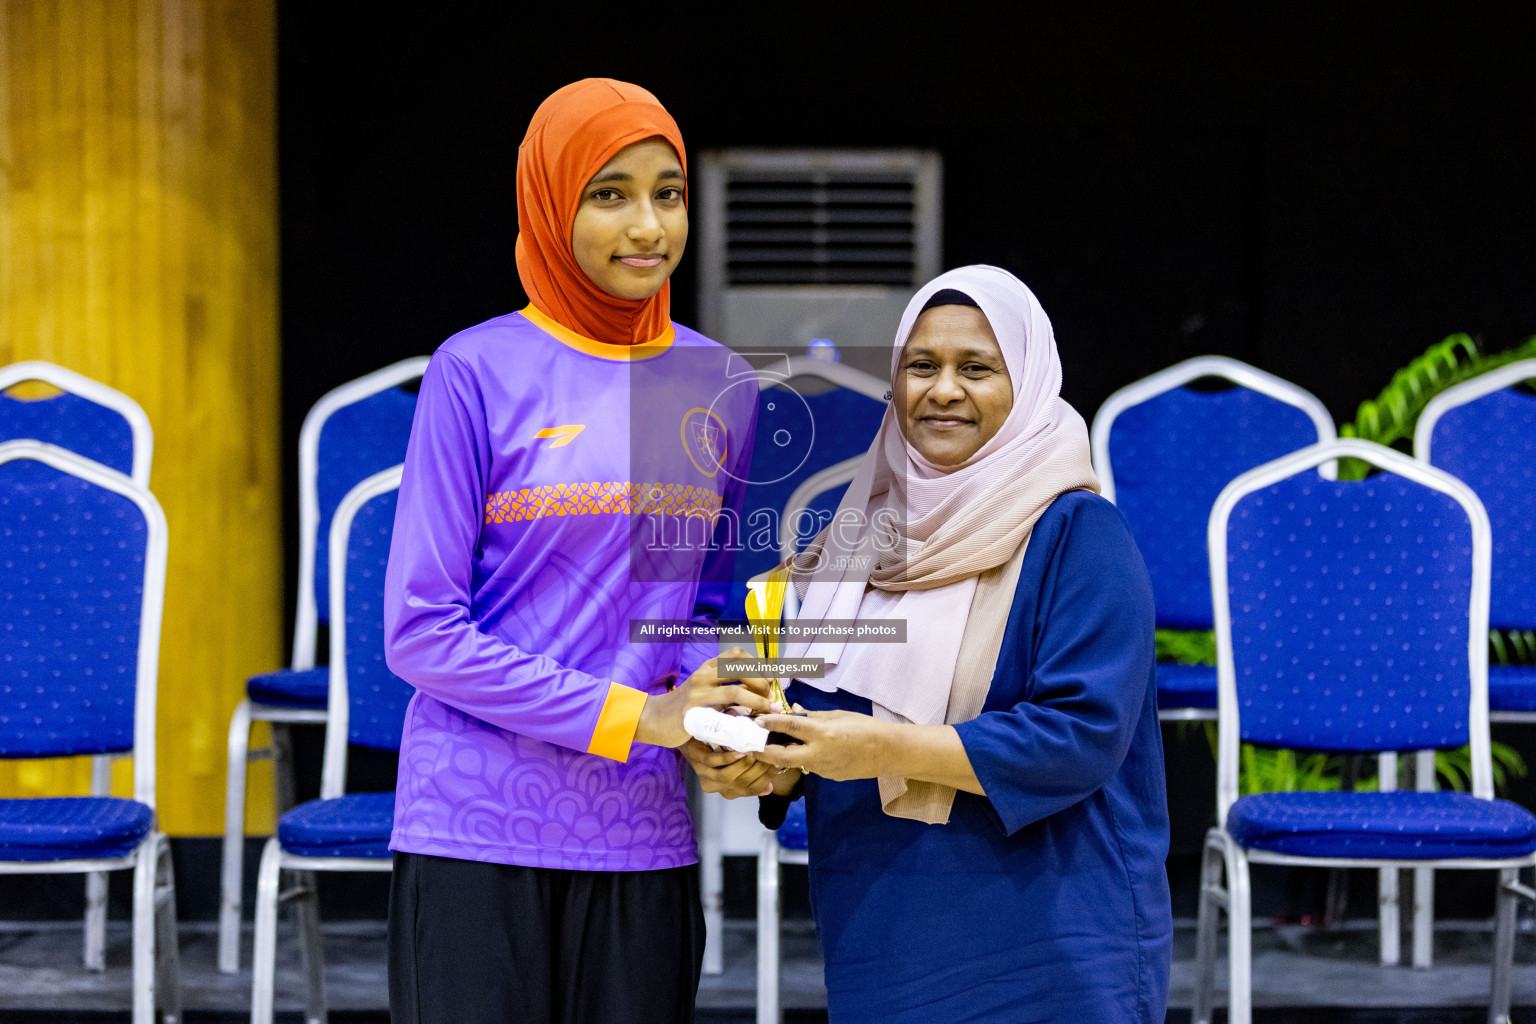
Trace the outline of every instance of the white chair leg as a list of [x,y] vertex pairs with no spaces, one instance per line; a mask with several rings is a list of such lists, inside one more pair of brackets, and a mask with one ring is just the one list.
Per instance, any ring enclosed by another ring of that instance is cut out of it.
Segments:
[[1518,883],[1518,869],[1506,869],[1499,872],[1496,894],[1496,912],[1490,1002],[1488,1017],[1489,1024],[1508,1024],[1511,997],[1512,965],[1518,896],[1512,887]]
[[307,984],[306,995],[306,1024],[327,1024],[327,1014],[325,1002],[323,941],[320,925],[317,882],[315,872],[303,872],[298,877],[299,891],[293,902],[301,943],[301,955]]
[[1212,1024],[1219,924],[1226,894],[1221,885],[1224,858],[1221,846],[1208,836],[1203,852],[1198,903],[1195,995],[1192,1013],[1192,1024]]
[[724,798],[717,794],[703,793],[700,805],[699,840],[700,844],[701,898],[705,927],[705,944],[702,963],[702,974],[717,975],[723,973],[723,858]]
[[296,784],[290,726],[285,722],[270,722],[271,740],[271,753],[273,764],[278,816],[294,807],[296,803]]
[[[1401,962],[1401,921],[1399,891],[1400,876],[1397,868],[1383,868],[1378,871],[1378,905],[1380,961],[1384,966],[1395,966]],[[1398,772],[1398,756],[1396,752],[1386,752],[1378,755],[1378,785],[1382,792],[1396,791]]]
[[[1414,968],[1430,968],[1433,963],[1435,871],[1431,868],[1416,868],[1414,872],[1414,916],[1412,961]],[[1421,792],[1432,792],[1436,789],[1435,750],[1423,750],[1416,753],[1416,789]]]
[[250,701],[242,700],[233,713],[228,736],[225,820],[222,853],[220,903],[218,927],[218,970],[224,973],[238,972],[243,875],[243,854],[246,778],[251,720]]
[[[84,919],[84,965],[87,970],[100,972],[105,970],[105,930],[107,915],[108,883],[109,875],[105,872],[93,872],[86,875],[86,907]],[[92,780],[91,791],[93,796],[111,796],[111,756],[98,755],[92,758]]]
[[85,969],[100,973],[105,970],[105,931],[108,897],[108,874],[104,872],[91,872],[86,875],[86,906],[84,918],[84,948],[83,957]]
[[157,1007],[165,1024],[175,1024],[181,1020],[181,992],[179,968],[179,940],[177,927],[174,874],[169,838],[159,835],[156,862],[155,900],[157,969],[156,986]]
[[1429,868],[1418,868],[1413,871],[1414,887],[1414,913],[1412,963],[1414,968],[1427,969],[1433,965],[1435,871]]
[[132,977],[133,981],[132,1024],[154,1024],[155,996],[155,898],[158,852],[158,834],[153,833],[138,847],[133,873],[134,890],[132,920]]
[[1400,875],[1398,868],[1381,868],[1378,873],[1379,924],[1380,934],[1380,963],[1385,966],[1397,966],[1401,960],[1401,921],[1399,891]]
[[777,834],[765,831],[761,843],[758,861],[757,912],[757,981],[756,1024],[782,1024],[780,967],[781,909]]
[[281,848],[275,836],[266,843],[259,868],[256,897],[252,979],[252,1024],[272,1024],[275,976],[275,949],[279,894]]
[[1251,897],[1248,862],[1245,853],[1234,844],[1228,843],[1225,850],[1228,883],[1229,953],[1229,995],[1228,1024],[1252,1024],[1251,959]]

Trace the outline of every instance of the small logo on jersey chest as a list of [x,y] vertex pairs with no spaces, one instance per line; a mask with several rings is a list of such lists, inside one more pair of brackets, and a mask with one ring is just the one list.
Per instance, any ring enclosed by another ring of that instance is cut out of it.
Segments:
[[698,471],[708,477],[714,477],[727,457],[727,431],[720,419],[708,409],[694,408],[686,413],[682,420],[681,431],[682,444],[690,460]]
[[558,448],[570,443],[579,434],[584,430],[585,424],[574,424],[543,428],[534,434],[535,439],[544,439],[551,438],[555,439],[549,448]]

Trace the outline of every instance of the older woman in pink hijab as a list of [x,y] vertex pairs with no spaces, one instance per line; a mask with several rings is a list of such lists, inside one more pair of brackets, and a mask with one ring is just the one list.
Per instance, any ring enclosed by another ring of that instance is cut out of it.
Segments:
[[906,643],[817,642],[785,650],[788,658],[824,658],[825,678],[793,681],[788,694],[810,714],[761,717],[760,723],[801,741],[745,756],[688,748],[707,790],[764,797],[764,820],[781,819],[789,798],[807,800],[812,901],[824,955],[831,1023],[1163,1021],[1171,952],[1171,913],[1164,865],[1168,825],[1153,675],[1153,602],[1146,570],[1118,511],[1096,493],[1085,423],[1060,397],[1061,369],[1050,322],[1027,286],[1000,268],[973,265],[943,274],[915,294],[902,319],[892,351],[892,406],[831,524],[792,565],[804,626],[843,619],[905,619]]

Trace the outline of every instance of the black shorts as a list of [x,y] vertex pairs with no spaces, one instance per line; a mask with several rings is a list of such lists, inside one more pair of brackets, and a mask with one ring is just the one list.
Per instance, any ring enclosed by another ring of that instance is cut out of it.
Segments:
[[388,950],[391,1021],[400,1024],[691,1024],[705,936],[696,866],[653,871],[599,872],[513,866],[396,852],[391,890]]

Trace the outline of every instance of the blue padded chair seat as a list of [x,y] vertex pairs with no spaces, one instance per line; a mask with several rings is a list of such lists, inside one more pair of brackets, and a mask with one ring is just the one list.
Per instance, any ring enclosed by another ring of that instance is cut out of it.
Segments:
[[797,799],[790,803],[784,822],[777,831],[777,839],[780,846],[785,849],[800,850],[808,850],[808,825],[804,799]]
[[392,829],[395,793],[353,793],[336,798],[309,801],[284,814],[278,824],[277,836],[283,849],[291,854],[314,857],[356,857],[386,859],[392,857],[388,845]]
[[1217,709],[1217,671],[1215,666],[1180,664],[1158,662],[1156,666],[1156,685],[1158,693],[1158,705],[1159,709],[1188,708]]
[[1338,858],[1427,859],[1464,858],[1499,859],[1521,857],[1536,850],[1536,815],[1506,800],[1485,801],[1466,793],[1398,791],[1394,792],[1293,792],[1260,794],[1238,798],[1228,812],[1227,830],[1241,846],[1289,855]]
[[1536,666],[1500,666],[1490,665],[1488,670],[1489,690],[1489,706],[1491,711],[1536,712]]
[[329,667],[321,667],[300,671],[286,669],[250,677],[247,684],[247,695],[255,703],[280,707],[325,710],[328,704],[329,684]]
[[107,797],[0,799],[0,861],[52,861],[119,858],[132,854],[153,827],[154,811],[147,805],[131,799]]

